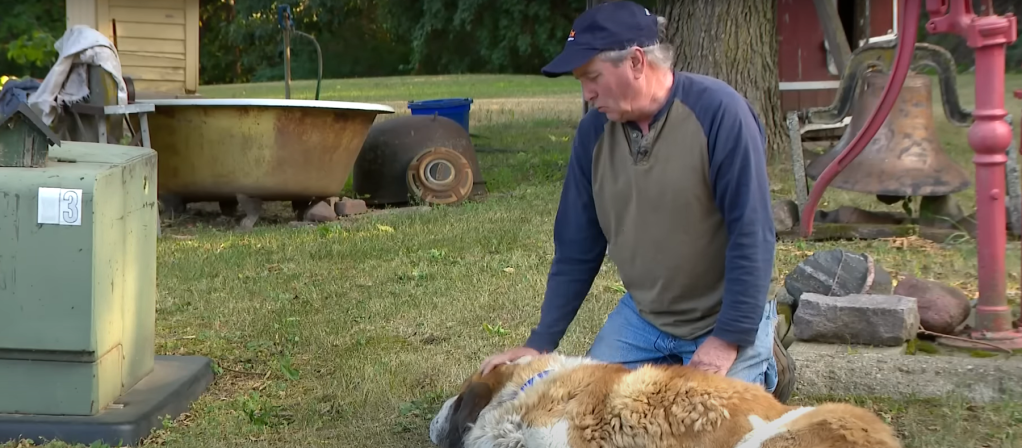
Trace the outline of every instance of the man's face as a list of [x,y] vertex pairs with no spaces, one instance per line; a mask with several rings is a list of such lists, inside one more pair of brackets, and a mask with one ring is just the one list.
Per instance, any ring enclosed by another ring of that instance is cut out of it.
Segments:
[[605,114],[609,120],[619,122],[628,121],[632,114],[634,100],[635,101],[643,66],[642,59],[633,48],[633,54],[618,66],[598,58],[594,58],[573,72],[575,77],[580,80],[585,100],[589,102],[599,111]]

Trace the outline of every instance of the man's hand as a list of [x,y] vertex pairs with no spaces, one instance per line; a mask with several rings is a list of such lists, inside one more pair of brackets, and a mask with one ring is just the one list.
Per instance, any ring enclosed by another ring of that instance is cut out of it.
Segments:
[[725,376],[737,357],[738,347],[713,336],[709,336],[696,350],[689,364],[695,368],[717,374],[721,376]]
[[483,376],[484,375],[497,366],[502,364],[509,363],[526,356],[538,356],[540,353],[534,349],[522,346],[524,347],[518,347],[490,357],[483,361],[481,368]]

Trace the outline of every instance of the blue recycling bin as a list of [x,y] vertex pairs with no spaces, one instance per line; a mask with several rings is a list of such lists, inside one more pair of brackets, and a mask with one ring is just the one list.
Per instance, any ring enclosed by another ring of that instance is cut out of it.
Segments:
[[419,101],[410,101],[407,106],[412,115],[434,115],[434,114],[448,118],[458,123],[469,133],[469,121],[471,106],[473,99],[469,98],[447,98]]

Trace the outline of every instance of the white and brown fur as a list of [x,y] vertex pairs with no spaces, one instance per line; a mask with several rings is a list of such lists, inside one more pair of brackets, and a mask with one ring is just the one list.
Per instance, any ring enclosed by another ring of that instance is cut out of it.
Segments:
[[[901,444],[892,429],[870,411],[849,404],[829,403],[811,407],[793,407],[782,404],[760,386],[678,365],[652,365],[630,370],[621,365],[601,363],[587,358],[548,354],[537,357],[528,357],[497,367],[485,376],[477,372],[464,382],[458,395],[447,400],[431,423],[429,432],[431,441],[442,448],[586,448],[590,447],[755,448],[900,448]],[[548,372],[543,378],[533,379],[539,372]],[[535,382],[520,390],[531,378]]]

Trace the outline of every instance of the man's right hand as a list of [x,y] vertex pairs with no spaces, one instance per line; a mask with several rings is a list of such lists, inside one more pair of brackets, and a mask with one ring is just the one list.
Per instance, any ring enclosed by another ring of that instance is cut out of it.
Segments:
[[541,355],[537,350],[523,346],[512,349],[496,355],[491,356],[482,362],[481,370],[483,375],[487,374],[494,368],[499,365],[509,363],[526,356],[536,356]]

